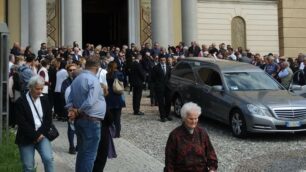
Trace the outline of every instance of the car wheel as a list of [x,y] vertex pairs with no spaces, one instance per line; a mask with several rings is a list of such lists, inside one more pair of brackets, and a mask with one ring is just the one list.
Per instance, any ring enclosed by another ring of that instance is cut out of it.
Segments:
[[232,132],[235,137],[242,138],[246,137],[247,133],[246,124],[244,117],[241,111],[237,110],[235,110],[231,115],[231,122],[230,120],[231,128]]
[[178,96],[177,95],[174,101],[174,112],[177,117],[180,117],[180,112],[183,104],[182,99]]

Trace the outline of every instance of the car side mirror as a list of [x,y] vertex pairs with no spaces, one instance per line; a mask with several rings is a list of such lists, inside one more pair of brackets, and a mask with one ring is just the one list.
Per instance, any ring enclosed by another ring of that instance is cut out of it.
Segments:
[[213,87],[212,85],[211,91],[218,92],[222,92],[223,90],[223,86],[221,85],[214,85]]

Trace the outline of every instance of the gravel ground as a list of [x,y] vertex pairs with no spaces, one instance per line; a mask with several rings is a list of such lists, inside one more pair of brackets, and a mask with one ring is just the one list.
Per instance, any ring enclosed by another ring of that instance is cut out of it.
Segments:
[[[234,138],[227,126],[212,120],[204,119],[199,123],[207,130],[218,157],[219,163],[219,167],[218,171],[250,171],[254,172],[259,171],[273,171],[277,172],[288,171],[306,171],[306,137],[305,133],[291,134],[253,134],[246,139],[242,139]],[[141,103],[141,110],[146,114],[143,116],[137,116],[133,115],[131,96],[129,95],[126,96],[127,108],[124,108],[122,112],[122,126],[121,137],[127,140],[135,145],[161,162],[164,163],[164,151],[167,139],[169,134],[173,129],[181,124],[181,120],[175,117],[173,121],[168,121],[164,123],[159,122],[159,117],[158,108],[150,106],[149,98],[145,97],[149,94],[145,91]]]

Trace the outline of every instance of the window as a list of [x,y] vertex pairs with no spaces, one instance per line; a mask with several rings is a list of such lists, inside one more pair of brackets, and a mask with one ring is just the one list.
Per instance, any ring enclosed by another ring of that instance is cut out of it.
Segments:
[[190,65],[189,64],[185,62],[182,62],[178,64],[175,69],[178,70],[180,70],[190,68]]
[[235,72],[231,73],[225,73],[224,75],[225,81],[231,91],[249,91],[268,90],[278,90],[283,89],[282,87],[269,76],[263,72]]
[[206,68],[202,68],[198,70],[198,73],[202,81],[207,85],[211,86],[218,85],[222,85],[221,77],[220,77],[219,73],[213,70],[213,69]]
[[195,79],[191,66],[186,62],[182,62],[178,64],[173,72],[173,74],[186,79],[190,80],[195,81]]
[[182,77],[189,80],[195,81],[195,77],[194,76],[193,71],[189,70],[187,71],[185,72],[187,73],[182,74]]
[[235,48],[242,47],[244,50],[246,47],[246,25],[245,20],[241,17],[237,16],[232,19],[231,26],[232,47]]

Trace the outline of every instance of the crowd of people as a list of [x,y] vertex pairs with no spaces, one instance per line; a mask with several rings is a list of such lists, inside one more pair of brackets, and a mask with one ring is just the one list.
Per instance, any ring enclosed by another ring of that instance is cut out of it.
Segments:
[[[120,82],[132,95],[134,115],[144,115],[140,105],[143,89],[149,89],[151,106],[158,106],[160,119],[161,122],[171,121],[170,111],[171,103],[168,84],[172,69],[179,60],[190,57],[224,59],[253,64],[261,68],[281,83],[284,87],[288,88],[294,72],[299,70],[306,72],[304,65],[306,59],[304,54],[299,54],[296,59],[280,57],[272,53],[262,56],[240,48],[234,49],[229,45],[222,43],[217,47],[214,43],[208,46],[204,45],[199,46],[195,41],[188,47],[182,41],[176,46],[161,47],[156,41],[152,48],[149,42],[139,47],[133,43],[129,46],[125,45],[121,47],[112,46],[106,47],[99,45],[95,46],[88,43],[82,51],[77,42],[73,42],[73,46],[52,48],[43,43],[36,55],[28,45],[24,50],[17,42],[13,45],[9,59],[10,126],[18,125],[16,142],[19,146],[21,157],[25,171],[34,169],[34,159],[27,156],[34,154],[34,149],[38,149],[45,166],[45,171],[53,171],[51,147],[50,141],[45,136],[46,129],[50,126],[52,118],[67,122],[67,136],[69,143],[69,154],[77,154],[76,171],[103,171],[107,157],[116,157],[113,141],[113,138],[120,138],[121,124],[121,110],[126,106],[124,94],[114,90],[114,82]],[[187,103],[181,110],[183,125],[171,132],[166,148],[166,163],[165,171],[178,171],[178,167],[182,169],[200,171],[215,171],[217,167],[217,158],[206,131],[197,127],[197,121],[202,109],[193,103]],[[188,138],[188,143],[181,143],[181,136]],[[301,84],[305,83],[305,76],[299,78]],[[77,143],[74,143],[74,135],[77,135]],[[186,149],[196,150],[189,154]],[[179,149],[177,154],[173,154],[175,149]]]

